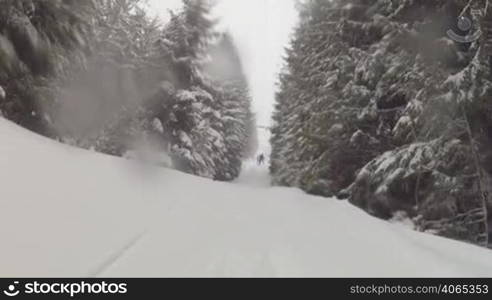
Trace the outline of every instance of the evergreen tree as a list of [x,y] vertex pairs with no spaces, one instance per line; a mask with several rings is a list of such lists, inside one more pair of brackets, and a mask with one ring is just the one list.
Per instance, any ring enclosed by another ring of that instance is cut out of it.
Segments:
[[[364,41],[352,34],[369,37],[376,35],[370,28],[360,33],[348,27],[358,25],[357,21],[349,20],[339,23],[342,14],[349,14],[342,2],[310,1],[302,8],[301,21],[291,48],[288,52],[287,68],[280,80],[281,88],[277,96],[277,112],[274,119],[277,123],[273,130],[272,142],[273,146],[272,170],[275,183],[298,186],[314,193],[330,196],[351,184],[356,171],[372,158],[373,153],[384,146],[382,141],[377,139],[376,134],[371,135],[363,130],[364,123],[359,124],[357,119],[369,101],[370,90],[364,83],[364,78],[354,78],[354,72],[378,72],[377,57],[371,60],[372,66],[364,70],[355,70],[362,67],[363,57],[357,47],[364,47]],[[352,7],[350,13],[354,19],[364,18]],[[357,8],[359,10],[368,9],[371,3],[366,1]],[[370,143],[364,150],[358,146],[357,142]],[[368,77],[372,74],[363,74]]]
[[220,36],[213,29],[214,22],[209,19],[210,8],[205,1],[186,1],[183,13],[174,16],[164,32],[164,38],[171,47],[175,77],[171,78],[171,82],[177,89],[175,97],[165,105],[169,112],[162,120],[170,142],[173,160],[179,169],[195,174],[220,180],[232,180],[240,174],[241,163],[252,135],[252,115],[250,111],[250,101],[246,79],[244,75],[237,51],[229,35]]
[[[160,159],[170,155],[176,168],[194,174],[220,180],[231,180],[238,176],[254,128],[247,85],[236,50],[230,37],[221,37],[214,28],[216,22],[211,16],[212,5],[207,0],[185,0],[182,11],[171,12],[171,20],[162,27],[143,10],[144,0],[98,0],[88,1],[0,0],[0,110],[4,116],[38,132],[77,146],[120,156],[132,156],[143,148],[153,156],[143,158],[159,164],[165,163]],[[216,74],[208,67],[211,54],[217,48],[223,48],[231,69],[229,74]]]
[[89,50],[88,39],[91,29],[92,16],[95,12],[95,6],[93,1],[51,1],[29,0],[18,1],[14,0],[0,0],[0,84],[6,92],[6,99],[0,103],[0,109],[4,116],[32,130],[49,135],[55,136],[49,127],[49,117],[44,114],[43,107],[52,105],[54,101],[53,92],[55,88],[51,83],[51,79],[64,73],[68,67],[75,63],[83,63],[85,52]]
[[[129,128],[140,127],[142,131],[158,140],[162,140],[160,151],[168,152],[176,168],[193,174],[218,180],[231,180],[237,177],[241,169],[241,163],[251,139],[254,120],[250,110],[250,101],[246,79],[242,72],[242,68],[237,51],[229,35],[220,36],[214,29],[215,21],[210,19],[210,6],[207,1],[184,1],[184,7],[181,12],[172,14],[171,19],[156,42],[158,50],[152,61],[159,66],[156,70],[158,78],[162,83],[158,89],[146,97],[134,117],[124,118],[115,123],[106,135],[114,136],[102,143],[111,153],[122,155],[126,146],[114,141],[127,139],[135,130],[127,134]],[[227,70],[218,70],[210,66],[227,65]],[[119,128],[123,128],[123,134],[115,134]],[[156,132],[155,127],[156,122],[161,129]]]
[[[381,0],[361,1],[332,1],[312,0],[301,5],[301,19],[286,59],[287,66],[280,79],[272,141],[273,151],[271,170],[276,184],[300,187],[309,192],[328,196],[337,195],[348,197],[351,202],[382,218],[392,218],[395,212],[404,211],[424,230],[431,230],[439,234],[483,245],[487,245],[487,219],[491,216],[487,188],[491,172],[487,168],[490,122],[488,118],[490,85],[486,55],[480,55],[480,46],[486,44],[487,37],[465,44],[453,41],[448,34],[449,29],[464,35],[474,32],[460,32],[456,22],[461,14],[473,19],[475,24],[488,24],[472,13],[468,1],[385,1]],[[484,7],[483,1],[475,1],[474,7]]]

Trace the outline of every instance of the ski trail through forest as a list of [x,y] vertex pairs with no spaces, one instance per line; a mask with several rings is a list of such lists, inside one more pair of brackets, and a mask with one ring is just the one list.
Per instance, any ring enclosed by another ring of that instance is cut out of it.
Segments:
[[[492,136],[490,60],[477,45],[462,47],[451,41],[443,30],[462,8],[452,1],[374,1],[340,0],[290,1],[290,10],[279,10],[289,1],[219,1],[218,7],[205,0],[188,0],[163,20],[150,18],[142,0],[74,1],[0,1],[0,66],[0,235],[4,241],[0,257],[0,277],[457,277],[492,277],[491,226]],[[492,10],[481,17],[481,23],[492,24]],[[481,24],[486,40],[492,40],[492,29]],[[332,195],[347,195],[343,202]]]
[[241,174],[238,179],[234,181],[234,183],[253,187],[262,188],[266,188],[271,187],[271,179],[269,174],[268,165],[266,164],[258,165],[256,161],[252,160],[249,160],[244,163],[243,170]]
[[[268,187],[269,180],[266,165],[258,166],[252,161],[246,162],[243,174],[235,183],[218,182],[182,173],[70,147],[33,134],[5,120],[0,119],[0,133],[7,141],[0,145],[0,171],[0,181],[4,184],[0,201],[0,234],[5,240],[0,258],[0,276],[49,277],[83,277],[89,275],[107,277],[258,277],[272,276],[290,277],[326,277],[451,276],[492,276],[492,262],[490,250],[417,232],[373,218],[345,201],[311,196],[295,188]],[[31,183],[30,188],[23,186],[26,181]]]
[[[257,127],[258,133],[258,141],[259,145],[256,157],[247,159],[243,162],[242,171],[240,175],[233,183],[249,186],[255,187],[266,188],[271,187],[271,178],[269,169],[270,163],[270,156],[271,152],[270,139],[271,136],[270,129],[262,126]],[[261,155],[263,155],[265,159],[263,162],[259,163],[258,158]]]

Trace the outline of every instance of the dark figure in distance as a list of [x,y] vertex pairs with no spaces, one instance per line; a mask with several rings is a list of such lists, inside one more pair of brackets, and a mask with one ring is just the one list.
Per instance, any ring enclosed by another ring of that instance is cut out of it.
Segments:
[[263,165],[265,161],[265,157],[264,154],[260,154],[257,159],[257,162],[259,166]]

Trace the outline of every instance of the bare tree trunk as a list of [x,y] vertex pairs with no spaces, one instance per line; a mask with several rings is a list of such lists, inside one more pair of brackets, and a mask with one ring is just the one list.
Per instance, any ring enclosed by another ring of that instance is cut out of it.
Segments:
[[487,185],[484,179],[483,169],[481,167],[479,154],[478,153],[476,147],[477,144],[474,138],[470,123],[463,104],[459,104],[462,111],[462,114],[466,124],[467,135],[468,135],[470,146],[477,178],[478,178],[478,184],[477,184],[479,196],[481,199],[480,203],[482,207],[481,210],[482,220],[484,228],[484,232],[480,234],[477,238],[478,243],[485,247],[489,247],[489,239],[488,216],[488,201],[489,193],[487,189]]

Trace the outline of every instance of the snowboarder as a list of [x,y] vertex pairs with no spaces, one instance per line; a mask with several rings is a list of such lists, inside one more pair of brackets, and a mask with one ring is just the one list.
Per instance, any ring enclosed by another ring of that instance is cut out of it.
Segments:
[[263,165],[265,161],[265,157],[264,154],[260,154],[257,159],[257,162],[259,166]]

